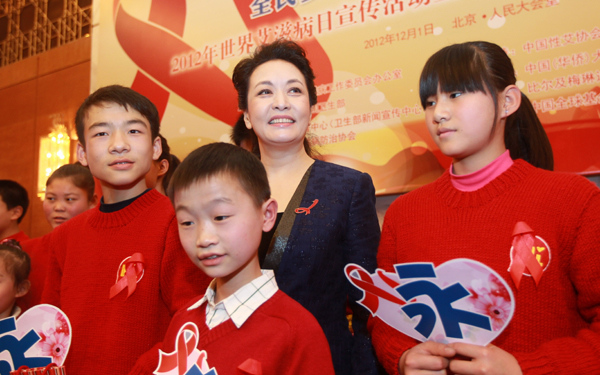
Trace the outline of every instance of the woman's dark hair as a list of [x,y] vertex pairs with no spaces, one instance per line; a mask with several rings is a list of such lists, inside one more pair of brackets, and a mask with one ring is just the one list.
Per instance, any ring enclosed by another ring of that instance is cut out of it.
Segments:
[[[232,77],[233,84],[238,94],[238,106],[240,110],[246,111],[248,106],[248,96],[250,77],[257,67],[269,61],[276,60],[280,60],[288,62],[294,65],[302,74],[305,80],[308,92],[310,106],[317,104],[317,95],[314,81],[315,77],[314,73],[306,56],[305,50],[298,43],[284,39],[278,39],[272,43],[259,46],[251,56],[240,61],[235,68]],[[304,148],[308,155],[312,157],[316,154],[312,149],[306,137],[304,140]],[[260,153],[256,147],[259,157]]]
[[[441,92],[461,91],[466,92],[481,92],[491,95],[495,105],[495,118],[498,118],[498,93],[502,91],[508,86],[516,84],[516,77],[513,66],[509,57],[501,47],[495,44],[483,41],[476,41],[450,45],[440,50],[430,57],[423,68],[420,79],[420,96],[421,104],[425,109],[427,98],[437,93],[438,84]],[[521,92],[521,104],[517,110],[507,118],[504,133],[504,141],[512,159],[522,158],[534,166],[549,170],[553,170],[553,155],[551,146],[545,131],[529,99]]]
[[88,202],[94,201],[95,187],[95,181],[89,169],[79,163],[67,164],[60,167],[52,173],[46,182],[46,187],[50,185],[55,179],[64,179],[69,178],[76,187],[85,191],[87,195]]

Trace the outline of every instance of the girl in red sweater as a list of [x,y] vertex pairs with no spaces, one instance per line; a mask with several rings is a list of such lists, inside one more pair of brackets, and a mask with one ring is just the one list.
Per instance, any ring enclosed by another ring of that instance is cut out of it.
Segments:
[[[518,89],[512,63],[501,47],[487,42],[470,42],[442,48],[427,61],[420,78],[420,95],[429,132],[442,153],[452,158],[452,166],[436,181],[399,198],[388,209],[384,222],[378,256],[378,267],[393,272],[393,264],[413,262],[432,262],[437,266],[454,258],[472,258],[492,268],[510,284],[515,298],[515,313],[509,325],[491,344],[484,347],[464,343],[444,344],[431,341],[421,343],[395,330],[376,317],[372,322],[372,339],[379,359],[390,374],[555,374],[600,373],[600,258],[597,253],[600,240],[600,190],[581,176],[546,171],[554,166],[550,144],[530,102]],[[544,242],[537,254],[526,249],[520,254],[513,244],[513,237],[523,223],[529,228],[522,235]],[[519,259],[524,259],[525,268],[519,268]],[[533,263],[526,262],[532,256]]]

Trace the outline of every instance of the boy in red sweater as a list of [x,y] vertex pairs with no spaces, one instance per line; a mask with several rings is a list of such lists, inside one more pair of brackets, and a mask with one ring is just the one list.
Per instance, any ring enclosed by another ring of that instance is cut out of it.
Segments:
[[242,148],[227,143],[212,143],[194,151],[177,167],[167,192],[174,205],[182,244],[193,264],[214,279],[202,298],[197,297],[175,315],[167,331],[161,352],[149,353],[138,361],[134,374],[165,373],[178,369],[178,373],[183,373],[196,365],[204,374],[213,369],[220,375],[235,374],[334,374],[330,351],[325,336],[315,318],[298,303],[279,290],[272,271],[259,269],[258,250],[263,232],[271,229],[275,222],[277,213],[277,202],[271,198],[266,172],[259,159]]
[[77,112],[76,125],[79,141],[77,148],[78,159],[100,182],[103,195],[100,205],[73,218],[59,226],[43,239],[48,245],[50,257],[42,301],[60,307],[68,316],[72,325],[72,342],[65,364],[69,373],[126,374],[133,366],[138,357],[162,339],[172,315],[186,302],[205,288],[209,280],[198,273],[186,258],[178,238],[175,216],[169,200],[154,189],[147,189],[145,179],[152,163],[161,153],[158,111],[148,99],[132,90],[121,86],[109,86],[97,90],[86,99]]
[[20,222],[26,214],[29,203],[28,193],[25,188],[15,181],[11,180],[0,180],[0,240],[5,240],[13,239],[20,242],[30,239],[19,227]]

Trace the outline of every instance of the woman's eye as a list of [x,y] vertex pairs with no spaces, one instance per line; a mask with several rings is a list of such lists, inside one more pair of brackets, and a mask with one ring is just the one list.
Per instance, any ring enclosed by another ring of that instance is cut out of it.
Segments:
[[425,103],[426,108],[427,107],[431,107],[435,105],[435,101],[431,100],[427,100]]
[[192,224],[193,226],[193,222],[191,221],[184,221],[180,223],[180,226],[187,227],[191,226]]
[[462,92],[454,92],[450,94],[451,99],[452,98],[456,98],[462,95]]
[[290,91],[292,93],[298,93],[296,94],[302,93],[302,90],[299,88],[291,88]]
[[271,91],[267,89],[263,89],[259,91],[258,94],[259,95],[267,95],[271,93]]
[[222,221],[228,218],[229,216],[222,215],[220,216],[216,216],[214,220],[217,221]]

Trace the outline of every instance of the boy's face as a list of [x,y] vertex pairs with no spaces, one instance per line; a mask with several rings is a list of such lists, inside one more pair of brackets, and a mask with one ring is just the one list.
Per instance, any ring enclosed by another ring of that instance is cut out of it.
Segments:
[[272,199],[267,200],[258,208],[236,179],[227,174],[219,174],[193,184],[184,190],[175,191],[174,203],[181,242],[190,259],[209,276],[217,279],[217,288],[225,284],[228,290],[234,291],[261,275],[257,252],[263,231],[268,231],[273,227],[277,212],[277,203]]
[[[9,228],[18,220],[21,210],[20,206],[15,207],[12,209],[8,209],[6,204],[0,195],[0,236],[3,231]],[[4,238],[0,238],[0,240]]]
[[150,124],[147,119],[133,108],[125,108],[115,103],[105,103],[88,108],[84,121],[85,150],[80,142],[77,147],[78,160],[84,165],[89,167],[91,172],[102,184],[105,203],[112,203],[135,197],[140,194],[146,189],[145,176],[150,169],[153,160],[157,160],[161,152],[161,145],[159,136],[152,140]]

